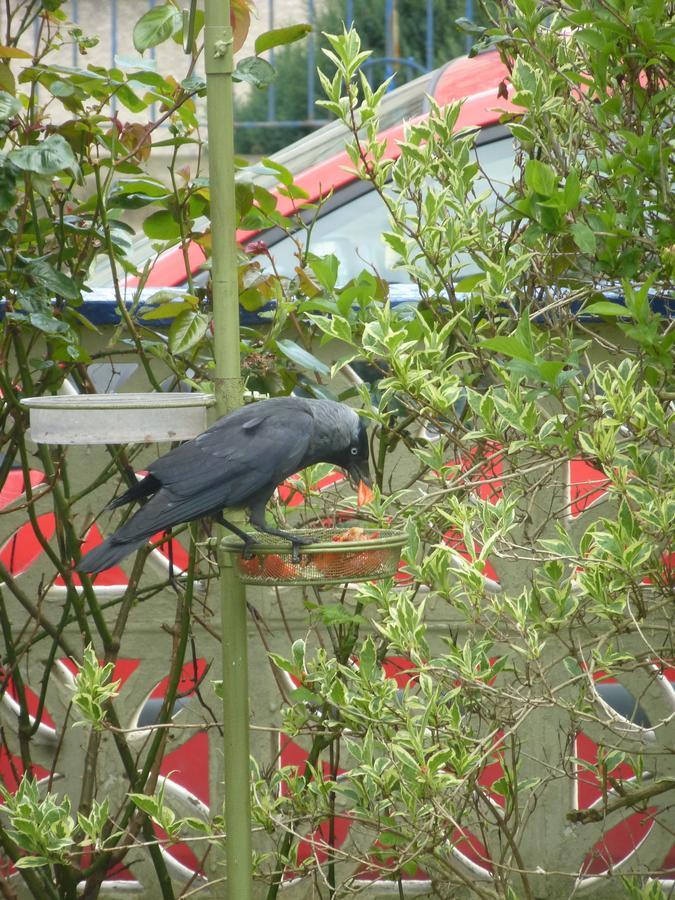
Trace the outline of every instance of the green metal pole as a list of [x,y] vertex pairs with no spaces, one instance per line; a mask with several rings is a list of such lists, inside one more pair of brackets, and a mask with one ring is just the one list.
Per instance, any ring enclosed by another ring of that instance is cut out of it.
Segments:
[[[205,63],[207,79],[207,109],[212,247],[212,283],[213,289],[216,411],[220,417],[242,404],[237,263],[235,236],[236,214],[234,168],[232,76],[233,64],[230,0],[205,0]],[[244,589],[234,569],[231,555],[219,550],[223,681],[224,733],[224,770],[227,900],[250,900],[252,867],[250,816],[249,724],[247,662],[247,613]]]

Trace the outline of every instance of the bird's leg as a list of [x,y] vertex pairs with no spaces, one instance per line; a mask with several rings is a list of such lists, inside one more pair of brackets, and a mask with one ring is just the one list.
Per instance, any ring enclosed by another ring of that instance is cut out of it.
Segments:
[[299,547],[305,545],[312,543],[312,538],[290,533],[267,525],[265,520],[264,507],[261,511],[251,506],[251,511],[250,522],[260,532],[280,537],[290,542],[292,546],[292,562],[297,565],[300,561]]
[[222,513],[219,513],[213,516],[214,520],[224,527],[231,531],[238,536],[244,541],[244,547],[242,553],[244,559],[251,559],[252,555],[251,547],[256,545],[256,540],[237,526],[229,522],[223,517]]
[[290,533],[271,527],[259,525],[251,520],[257,529],[261,532],[280,537],[290,542],[292,546],[292,554],[291,559],[292,563],[297,565],[300,561],[300,557],[299,548],[304,545],[312,544],[312,538]]

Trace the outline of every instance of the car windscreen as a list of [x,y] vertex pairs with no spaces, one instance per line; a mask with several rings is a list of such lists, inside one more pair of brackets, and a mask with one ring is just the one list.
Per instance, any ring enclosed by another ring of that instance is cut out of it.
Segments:
[[[296,176],[342,152],[349,135],[342,123],[335,121],[322,127],[270,156],[272,160],[283,166]],[[411,118],[421,115],[428,107],[427,92],[440,70],[435,70],[390,91],[383,99],[380,112],[380,128],[385,130]],[[152,247],[156,242],[140,234],[134,240],[134,244],[129,254],[130,260],[139,270],[147,260],[153,260],[156,254]],[[275,188],[278,178],[261,163],[254,163],[242,171],[242,178],[253,181],[269,189]],[[88,282],[93,288],[110,286],[112,282],[109,262],[106,257],[99,263]]]
[[[310,246],[312,253],[320,256],[331,254],[336,256],[340,264],[338,284],[344,284],[365,268],[370,270],[389,283],[408,283],[411,279],[407,272],[396,267],[396,257],[382,237],[383,232],[390,230],[388,210],[381,197],[366,185],[355,191],[352,184],[332,197],[331,206],[312,224]],[[476,182],[476,193],[490,192],[485,202],[488,209],[495,209],[513,178],[514,152],[512,138],[504,133],[504,129],[495,130],[495,139],[486,131],[475,150],[483,175]],[[276,230],[262,236],[270,248],[277,273],[291,278],[299,264],[298,255],[306,246],[306,230],[300,229],[291,238]],[[472,274],[473,265],[466,255],[457,257],[457,266],[462,269],[462,275]],[[271,266],[262,255],[259,260],[264,267],[271,270]]]

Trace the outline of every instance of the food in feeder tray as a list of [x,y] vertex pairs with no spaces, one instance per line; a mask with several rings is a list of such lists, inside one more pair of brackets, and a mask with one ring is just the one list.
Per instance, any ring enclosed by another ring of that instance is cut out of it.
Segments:
[[342,543],[369,540],[379,537],[379,532],[368,532],[364,529],[358,526],[354,526],[334,535],[331,540],[335,543]]
[[254,555],[250,558],[246,558],[242,555],[238,557],[238,566],[243,575],[258,577],[283,580],[292,579],[297,573],[298,566],[285,561],[279,554],[273,554],[266,556]]
[[[382,551],[376,549],[370,550],[360,548],[352,552],[338,553],[328,552],[317,554],[313,560],[316,567],[327,575],[333,577],[348,575],[352,577],[360,577],[377,571],[384,558]],[[368,532],[357,525],[332,536],[331,543],[349,543],[373,540],[379,537],[379,532]]]
[[[301,554],[299,562],[293,563],[290,550],[273,553],[253,551],[253,556],[247,559],[241,554],[237,556],[237,564],[243,578],[252,582],[288,583],[326,580],[347,582],[351,580],[382,577],[382,569],[388,565],[391,550],[378,545],[370,549],[362,545],[366,542],[378,540],[381,536],[379,531],[369,531],[359,526],[354,526],[328,535],[317,535],[317,543],[324,545],[313,552],[309,549]],[[343,549],[327,549],[330,544],[345,545]],[[358,545],[352,548],[346,545]]]

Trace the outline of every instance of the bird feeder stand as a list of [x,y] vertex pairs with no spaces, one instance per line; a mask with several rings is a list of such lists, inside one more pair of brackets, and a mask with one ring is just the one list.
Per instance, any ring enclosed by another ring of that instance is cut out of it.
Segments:
[[[240,349],[234,153],[234,126],[232,85],[233,63],[233,35],[230,16],[230,0],[205,0],[205,63],[207,86],[207,118],[212,246],[212,269],[215,371],[214,388],[217,416],[222,416],[242,405],[243,395],[240,367]],[[245,590],[235,570],[232,553],[219,549],[224,730],[224,768],[227,900],[250,900],[252,879],[247,638],[247,612]]]
[[[212,249],[212,283],[215,369],[214,398],[204,394],[110,394],[25,398],[31,414],[31,436],[38,442],[58,444],[141,443],[190,439],[206,429],[206,408],[214,404],[219,418],[243,405],[243,385],[241,380],[232,84],[233,68],[233,33],[230,21],[230,0],[205,0],[204,52],[205,56]],[[385,531],[355,540],[334,530],[311,530],[320,541],[302,548],[300,561],[293,557],[287,542],[270,542],[267,535],[252,552],[262,577],[254,577],[242,566],[241,543],[233,543],[228,531],[218,525],[217,552],[220,588],[223,704],[226,883],[226,900],[251,900],[252,874],[247,637],[247,608],[244,584],[331,584],[391,577],[396,571],[404,538],[400,533]],[[191,8],[184,16],[184,46],[187,53],[193,50],[197,0],[191,0]],[[228,517],[241,530],[245,525],[242,512]]]

